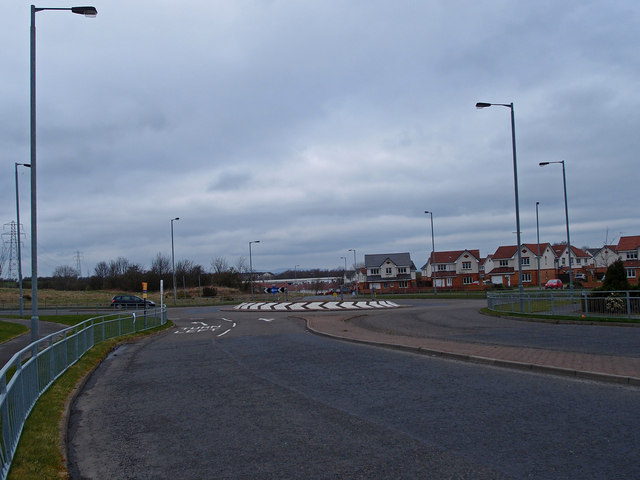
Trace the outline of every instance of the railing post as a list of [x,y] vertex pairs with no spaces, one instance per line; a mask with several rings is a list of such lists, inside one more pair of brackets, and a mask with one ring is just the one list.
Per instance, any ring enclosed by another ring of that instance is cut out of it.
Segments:
[[630,291],[626,291],[626,296],[627,314],[627,318],[630,319],[631,319],[631,306]]

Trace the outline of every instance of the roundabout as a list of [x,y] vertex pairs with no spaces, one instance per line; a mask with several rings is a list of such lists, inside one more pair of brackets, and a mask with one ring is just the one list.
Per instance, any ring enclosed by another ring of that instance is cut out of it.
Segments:
[[302,302],[245,302],[233,308],[236,310],[255,310],[278,311],[334,311],[357,310],[373,310],[395,308],[401,308],[397,303],[389,301],[304,301]]

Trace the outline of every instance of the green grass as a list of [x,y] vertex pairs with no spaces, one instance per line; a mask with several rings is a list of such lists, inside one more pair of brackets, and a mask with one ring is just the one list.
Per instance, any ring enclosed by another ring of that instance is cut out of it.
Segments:
[[102,342],[91,349],[64,373],[40,398],[26,421],[8,477],[9,479],[22,480],[62,479],[69,478],[63,455],[62,433],[66,427],[63,423],[67,400],[80,381],[94,369],[108,354],[116,345],[131,338],[151,334],[172,326],[172,322],[168,322],[164,326],[151,330],[128,336]]
[[9,322],[0,321],[0,343],[3,343],[23,334],[29,331],[29,328],[23,325]]
[[640,319],[635,318],[629,319],[625,317],[616,317],[594,316],[585,315],[584,317],[579,317],[575,315],[544,315],[532,313],[521,313],[491,310],[485,307],[480,310],[483,313],[491,316],[504,317],[510,317],[532,319],[537,319],[548,322],[579,323],[589,322],[596,323],[624,323],[633,324],[640,323]]

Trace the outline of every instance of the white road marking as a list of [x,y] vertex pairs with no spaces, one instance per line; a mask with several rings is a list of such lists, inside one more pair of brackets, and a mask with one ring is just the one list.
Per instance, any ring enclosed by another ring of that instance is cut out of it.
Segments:
[[231,329],[227,329],[226,331],[216,336],[221,337],[224,335],[225,335],[231,331]]
[[260,321],[270,322],[276,319],[271,318],[258,318],[259,322]]

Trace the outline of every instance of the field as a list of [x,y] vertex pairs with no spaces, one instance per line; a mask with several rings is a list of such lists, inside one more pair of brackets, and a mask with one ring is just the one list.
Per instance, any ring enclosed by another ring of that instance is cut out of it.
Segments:
[[[39,308],[45,308],[59,306],[66,306],[96,308],[109,306],[113,296],[118,294],[127,293],[142,296],[142,292],[126,292],[115,290],[111,291],[107,290],[67,291],[44,289],[38,289],[38,300]],[[177,292],[177,305],[208,305],[224,303],[238,303],[246,300],[248,295],[235,290],[222,287],[217,289],[217,295],[213,297],[201,297],[198,289],[189,289],[185,291],[181,289]],[[19,288],[0,288],[0,310],[17,309],[19,305]],[[28,311],[31,307],[31,289],[23,290],[24,309]],[[173,305],[173,290],[164,291],[164,303],[170,306]],[[147,298],[159,305],[160,301],[160,292],[150,292]]]

